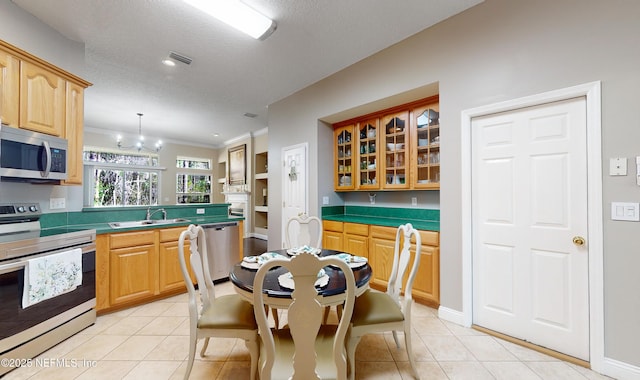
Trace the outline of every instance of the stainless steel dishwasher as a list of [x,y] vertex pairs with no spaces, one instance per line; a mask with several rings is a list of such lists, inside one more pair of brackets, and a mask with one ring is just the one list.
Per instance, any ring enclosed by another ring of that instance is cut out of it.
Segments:
[[203,224],[201,225],[204,230],[208,254],[208,260],[211,277],[214,281],[228,278],[231,269],[234,264],[240,261],[239,252],[239,227],[237,222],[223,222],[221,223]]

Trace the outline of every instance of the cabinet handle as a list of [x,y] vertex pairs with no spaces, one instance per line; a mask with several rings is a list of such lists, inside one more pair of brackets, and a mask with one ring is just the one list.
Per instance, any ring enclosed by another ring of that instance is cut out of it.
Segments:
[[585,240],[583,237],[579,236],[574,236],[572,240],[575,245],[578,246],[582,246],[585,244]]

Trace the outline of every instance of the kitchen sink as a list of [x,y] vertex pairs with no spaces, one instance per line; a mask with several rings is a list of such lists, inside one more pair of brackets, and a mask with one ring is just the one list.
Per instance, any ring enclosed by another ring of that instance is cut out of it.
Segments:
[[178,218],[173,219],[169,219],[147,220],[129,221],[117,222],[112,222],[108,223],[110,227],[115,229],[124,228],[129,228],[142,227],[154,225],[158,225],[178,223],[183,223],[190,222],[190,219]]

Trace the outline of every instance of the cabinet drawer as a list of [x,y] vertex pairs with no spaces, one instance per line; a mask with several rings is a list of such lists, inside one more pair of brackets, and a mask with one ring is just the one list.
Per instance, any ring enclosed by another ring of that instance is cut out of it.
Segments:
[[178,241],[181,233],[187,229],[187,227],[178,227],[180,228],[175,228],[163,229],[159,230],[159,236],[160,242],[170,242],[168,241],[176,242]]
[[374,226],[372,225],[370,229],[370,236],[373,238],[379,238],[387,240],[391,240],[395,241],[397,230],[397,228],[380,226]]
[[154,240],[155,233],[152,229],[148,231],[140,231],[123,233],[113,234],[110,235],[110,248],[113,249],[127,247],[146,245],[154,244]]
[[[390,240],[395,240],[397,231],[397,228],[386,227],[380,226],[371,226],[371,237],[375,237]],[[425,245],[439,247],[439,232],[435,231],[418,231],[421,237],[421,241],[422,245]]]
[[422,245],[436,246],[437,248],[439,245],[439,232],[435,231],[419,231],[419,233],[421,237],[421,241]]
[[349,234],[367,236],[369,235],[369,225],[364,224],[350,223],[344,223],[344,233]]
[[343,222],[324,220],[323,221],[323,229],[325,230],[339,232],[343,232]]

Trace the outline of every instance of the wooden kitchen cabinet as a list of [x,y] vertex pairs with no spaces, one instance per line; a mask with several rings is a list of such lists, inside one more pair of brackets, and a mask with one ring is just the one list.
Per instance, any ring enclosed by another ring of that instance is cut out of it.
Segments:
[[343,222],[331,221],[323,220],[323,240],[322,244],[324,249],[339,250],[343,249]]
[[66,118],[64,136],[68,141],[67,168],[67,180],[64,181],[65,184],[82,184],[83,172],[83,130],[84,108],[84,87],[67,81],[66,88]]
[[369,257],[368,243],[369,237],[369,226],[364,224],[348,223],[344,223],[344,243],[343,247],[344,251],[354,255],[365,257]]
[[355,143],[354,130],[355,126],[353,124],[334,129],[334,186],[337,191],[354,190],[356,182],[355,173],[357,162],[355,152]]
[[19,87],[20,63],[19,59],[10,53],[0,50],[0,119],[2,123],[14,127],[18,127],[19,123]]
[[357,143],[356,143],[358,162],[357,176],[356,181],[360,190],[376,190],[380,188],[379,173],[379,156],[378,152],[380,152],[378,118],[372,118],[358,123],[357,132]]
[[[97,250],[96,257],[96,295],[98,311],[107,311],[135,305],[162,297],[167,295],[180,293],[186,290],[178,258],[178,240],[180,234],[186,227],[173,227],[174,228],[155,229],[98,235],[96,241]],[[191,273],[192,280],[195,284],[195,276]],[[187,266],[190,264],[187,255]]]
[[386,290],[390,274],[392,269],[395,245],[395,237],[397,229],[389,227],[377,226],[371,226],[370,231],[370,249],[369,262],[373,270],[373,274],[370,283],[370,287],[382,290]]
[[440,175],[440,138],[439,109],[438,102],[419,107],[412,110],[411,121],[412,119],[411,134],[412,147],[410,160],[411,174],[411,187],[415,189],[439,189]]
[[385,189],[409,189],[409,152],[410,148],[409,137],[410,124],[408,111],[403,111],[383,116],[381,119],[382,136],[381,140],[383,155],[382,167],[383,167],[384,182],[382,186]]
[[[419,231],[421,238],[421,253],[420,262],[413,286],[413,298],[433,307],[439,306],[439,232],[433,231]],[[381,290],[386,290],[388,279],[391,273],[395,248],[396,228],[377,226],[371,226],[371,253],[370,261],[374,274],[371,283],[372,287]],[[411,260],[413,261],[415,252],[412,248]],[[408,272],[404,279],[405,283],[408,276]]]
[[109,304],[113,306],[142,300],[152,297],[157,291],[158,252],[155,243],[155,231],[148,231],[141,231],[111,234],[109,256],[110,275],[109,282]]
[[[372,270],[372,276],[370,282],[371,287],[385,292],[392,269],[397,228],[344,222],[329,221],[325,220],[323,224],[323,247],[327,249],[333,249],[367,257]],[[421,254],[420,263],[413,287],[413,296],[416,301],[434,307],[439,307],[439,231],[419,231],[421,238]],[[412,250],[412,255],[415,255],[415,250]]]
[[[179,237],[184,228],[170,228],[158,230],[159,236],[159,292],[163,293],[182,290],[186,289],[179,261],[179,250],[178,243]],[[185,260],[188,268],[190,269],[189,250],[189,240],[185,240]],[[197,282],[193,272],[189,270],[192,283]]]
[[66,82],[63,78],[40,66],[32,63],[23,61],[20,65],[20,128],[26,129],[38,132],[61,137],[64,135],[65,127],[65,106]]

